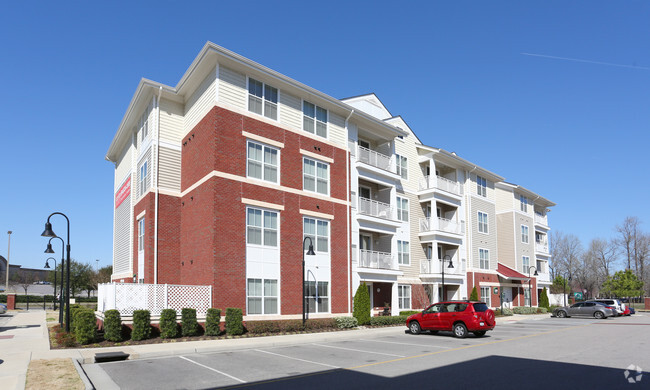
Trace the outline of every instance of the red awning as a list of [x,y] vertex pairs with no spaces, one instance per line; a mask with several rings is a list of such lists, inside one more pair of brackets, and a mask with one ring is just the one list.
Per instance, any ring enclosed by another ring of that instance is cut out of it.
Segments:
[[510,280],[526,280],[530,279],[528,276],[518,272],[515,270],[501,263],[498,263],[497,268],[497,273],[505,279]]

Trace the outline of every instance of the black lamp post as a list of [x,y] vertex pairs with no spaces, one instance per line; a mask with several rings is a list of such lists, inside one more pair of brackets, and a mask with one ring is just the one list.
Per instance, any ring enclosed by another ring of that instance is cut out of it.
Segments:
[[[560,271],[557,276],[562,276],[563,278],[563,294],[564,304],[565,308],[567,306],[566,299],[566,287],[567,277],[567,273],[562,274]],[[549,266],[552,272],[553,278],[555,278],[555,273],[554,268]],[[570,282],[572,279],[571,275],[569,273],[568,278]]]
[[52,231],[52,226],[50,222],[50,218],[54,215],[61,215],[66,219],[67,223],[67,234],[66,257],[66,292],[65,296],[66,316],[65,327],[68,334],[70,331],[70,262],[70,253],[71,249],[70,242],[70,222],[68,217],[64,214],[60,212],[54,212],[48,216],[47,221],[45,224],[45,228],[41,236],[48,237],[59,237]]
[[[64,247],[65,245],[63,239],[59,237],[52,237],[49,241],[46,249],[43,253],[53,254],[55,253],[52,248],[51,241],[56,238],[60,240],[62,245],[61,262],[62,267],[61,268],[61,283],[59,301],[60,299],[59,306],[59,320],[60,326],[63,326],[63,309],[64,303],[63,305],[64,297],[64,266],[65,262],[64,257]],[[56,278],[56,262],[55,264],[55,280]]]
[[303,294],[302,301],[302,320],[303,328],[304,330],[306,319],[306,312],[305,308],[306,304],[306,295],[305,272],[305,253],[304,249],[307,240],[309,240],[309,245],[308,250],[306,254],[311,256],[315,254],[313,247],[313,240],[308,236],[304,238],[302,248],[303,252],[302,263],[302,296]]
[[56,300],[57,291],[56,293],[57,287],[57,275],[56,271],[57,263],[56,259],[52,257],[49,257],[46,261],[44,268],[46,269],[50,269],[49,262],[50,258],[51,259],[53,260],[55,264],[54,269],[54,274],[55,278],[54,279],[54,308],[52,309],[56,310],[57,308],[56,304],[57,298]]
[[535,270],[533,276],[538,276],[538,274],[537,270],[535,266],[529,266],[528,270],[529,280],[529,295],[530,293],[529,302],[529,307],[532,307],[532,296],[531,281],[531,277],[530,270],[533,269]]
[[445,301],[446,300],[445,291],[445,279],[444,277],[445,273],[445,269],[444,265],[447,260],[449,261],[449,264],[447,268],[451,268],[452,269],[454,268],[451,257],[449,255],[445,255],[442,259],[440,259],[441,263],[442,277],[442,297],[441,301]]

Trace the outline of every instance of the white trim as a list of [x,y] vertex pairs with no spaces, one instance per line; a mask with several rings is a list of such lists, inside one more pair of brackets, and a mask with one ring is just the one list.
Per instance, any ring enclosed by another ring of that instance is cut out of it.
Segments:
[[181,144],[174,143],[165,141],[156,141],[158,142],[154,142],[159,146],[164,148],[173,150],[178,151],[182,151],[182,149]]
[[[490,250],[487,248],[478,247],[477,250],[478,260],[478,269],[481,270],[490,270],[491,268]],[[488,257],[487,259],[488,263],[488,268],[482,268],[481,265],[481,261],[480,252],[481,250],[485,251],[487,253]]]
[[[480,210],[477,210],[477,231],[482,234],[489,235],[490,230],[489,227],[489,214]],[[480,229],[481,224],[480,217],[478,214],[483,214],[485,215],[487,220],[486,223],[486,232],[482,232]]]
[[[271,146],[252,140],[247,139],[246,144],[245,154],[246,162],[246,177],[258,181],[262,181],[267,183],[280,184],[281,164],[281,150]],[[261,153],[261,160],[253,160],[254,162],[258,162],[261,166],[260,172],[262,177],[258,178],[250,176],[248,167],[250,158],[248,155],[249,147],[252,142],[253,145],[257,145],[262,148]],[[277,151],[276,177],[276,181],[271,181],[265,178],[265,168],[266,164],[264,160],[265,148]]]
[[321,213],[303,209],[299,209],[299,212],[301,215],[313,217],[322,219],[333,220],[334,216],[330,214]]
[[[330,186],[331,176],[331,172],[330,165],[326,162],[321,161],[318,159],[313,159],[308,157],[302,156],[302,175],[303,191],[318,194],[329,197],[331,185]],[[305,177],[305,160],[314,161],[314,173],[313,177],[314,183],[314,190],[312,191],[304,189]],[[318,179],[319,181],[318,172],[318,165],[319,163],[326,166],[327,170],[327,193],[325,194],[318,192]]]
[[159,192],[160,194],[175,197],[179,198],[183,195],[178,191],[175,191],[166,189],[160,189]]
[[270,209],[275,210],[284,211],[284,206],[282,205],[265,202],[251,199],[243,198],[242,197],[241,202],[247,205],[261,207]]
[[[328,140],[330,136],[329,117],[330,110],[324,108],[301,97],[301,124],[302,122],[301,130],[306,133],[313,134],[304,129],[304,119],[305,115],[304,110],[304,106],[305,102],[314,105],[315,109],[314,116],[314,131],[313,135],[314,135],[322,139]],[[316,112],[318,107],[326,111],[327,118],[325,122],[326,128],[326,138],[316,134],[317,122],[318,122]]]
[[139,214],[136,216],[136,221],[138,221],[144,217],[146,213],[146,210],[143,211]]
[[247,138],[273,146],[277,148],[284,148],[284,143],[267,138],[262,136],[247,132],[242,130],[242,135]]
[[[246,75],[247,79],[246,88],[246,105],[248,112],[253,114],[258,117],[263,117],[268,119],[274,122],[280,122],[280,112],[281,92],[280,88],[276,87],[258,79],[250,76],[251,75]],[[256,81],[262,83],[262,113],[260,114],[254,112],[250,110],[250,102],[249,95],[251,95],[250,90],[250,80],[252,79]],[[266,86],[276,89],[277,93],[276,112],[276,118],[271,118],[266,115],[265,105],[265,101],[267,101],[265,91]]]
[[334,163],[334,159],[317,154],[303,149],[300,149],[300,153],[303,155],[332,164]]

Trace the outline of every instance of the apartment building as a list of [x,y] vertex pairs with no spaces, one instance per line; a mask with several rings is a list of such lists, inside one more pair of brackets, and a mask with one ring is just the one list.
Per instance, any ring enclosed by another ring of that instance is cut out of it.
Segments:
[[[208,41],[175,87],[144,79],[140,82],[105,157],[115,164],[113,281],[133,283],[211,285],[213,307],[242,307],[247,320],[300,317],[304,298],[312,317],[351,313],[353,296],[360,283],[367,283],[374,308],[398,314],[399,310],[420,308],[439,299],[465,299],[476,284],[486,300],[493,285],[498,285],[497,198],[494,187],[505,179],[445,150],[423,145],[401,116],[393,116],[374,94],[338,100]],[[544,213],[544,218],[530,226],[541,235],[548,231],[543,201],[530,208]],[[536,261],[548,260],[543,252],[535,252]],[[311,241],[315,255],[305,255]],[[303,279],[307,290],[303,297]]]

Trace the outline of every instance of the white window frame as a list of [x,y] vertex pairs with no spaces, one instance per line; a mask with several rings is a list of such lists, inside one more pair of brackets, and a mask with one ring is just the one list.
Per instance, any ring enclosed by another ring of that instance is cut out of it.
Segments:
[[481,293],[481,300],[486,303],[487,307],[491,307],[491,287],[480,287]]
[[522,256],[522,265],[523,273],[527,273],[529,271],[530,267],[530,257],[528,256]]
[[[145,194],[149,188],[149,175],[148,162],[146,159],[140,166],[138,171],[139,176],[138,187],[138,195],[139,197]],[[144,169],[144,175],[142,174]]]
[[[247,82],[247,93],[248,91],[247,107],[248,111],[265,117],[279,122],[279,112],[280,90],[259,80],[255,79],[251,77],[248,77]],[[262,83],[262,95],[261,97],[251,93],[251,82]],[[251,110],[251,98],[261,99],[262,113]],[[277,100],[274,102],[267,98],[267,88],[275,89]],[[275,106],[275,118],[269,115],[267,111],[267,103]]]
[[[329,196],[330,192],[330,168],[329,164],[316,159],[305,157],[303,155],[303,162],[302,166],[303,176],[303,190],[308,192],[317,193],[322,195]],[[314,171],[313,175],[306,173],[305,167],[307,162],[313,163]],[[314,190],[307,189],[305,185],[306,178],[312,179],[314,183]],[[326,174],[326,178],[322,178],[318,177],[319,166],[325,167]],[[326,181],[326,193],[318,191],[319,186],[318,185],[319,181],[321,182]]]
[[[328,138],[329,131],[328,127],[329,119],[329,114],[328,110],[308,101],[303,100],[303,130],[311,134],[313,134],[326,139]],[[314,108],[314,116],[308,115],[306,112],[306,105],[312,105]],[[319,120],[318,115],[319,109],[325,111],[325,121]],[[318,125],[321,124],[324,126],[325,134],[323,135],[318,133]],[[313,132],[308,130],[305,125],[308,121],[313,123]]]
[[528,199],[526,196],[520,194],[520,210],[525,213],[527,213]]
[[398,284],[398,308],[401,310],[406,310],[411,309],[411,285],[404,285]]
[[482,177],[477,175],[476,177],[477,187],[477,193],[478,195],[483,197],[487,197],[487,181],[486,179]]
[[[397,219],[400,221],[404,222],[408,222],[409,220],[409,199],[407,198],[397,196],[396,198],[397,206]],[[405,204],[405,207],[402,206]]]
[[398,264],[403,265],[410,265],[410,245],[409,241],[403,241],[399,240],[397,241],[398,253]]
[[[246,283],[246,295],[247,299],[246,302],[247,308],[246,315],[275,315],[280,314],[280,304],[279,281],[275,279],[251,278],[247,278]],[[261,308],[260,313],[251,313],[250,299],[259,299],[261,303]],[[260,281],[260,289],[261,295],[251,295],[250,286],[250,281]],[[276,295],[267,295],[266,286],[266,281],[271,282],[275,282]],[[273,312],[268,312],[269,302],[275,298],[275,306],[276,310]]]
[[531,291],[529,288],[525,287],[523,287],[524,295],[524,305],[527,306],[532,306],[531,303]]
[[141,133],[141,143],[143,144],[146,139],[147,139],[149,131],[149,126],[148,120],[150,112],[149,109],[150,107],[148,106],[142,116],[141,116],[139,124]]
[[145,217],[142,217],[142,218],[138,220],[138,251],[140,252],[144,252],[144,239],[146,226],[145,223]]
[[490,268],[490,262],[489,249],[481,248],[478,249],[479,261],[479,268],[482,269],[489,270]]
[[529,227],[526,225],[521,225],[521,239],[522,243],[529,243]]
[[[275,248],[279,248],[280,234],[280,216],[278,211],[254,207],[246,207],[245,221],[246,227],[246,245],[261,247]],[[251,238],[249,233],[250,229],[259,229],[260,233],[260,243],[254,243],[248,242]],[[249,217],[250,215],[250,211],[259,212],[260,220],[260,225],[251,225]],[[265,218],[266,214],[275,214],[276,226],[275,228],[269,226],[265,226]],[[275,233],[275,245],[266,244],[266,232]]]
[[[330,221],[311,217],[303,216],[303,242],[305,241],[305,237],[310,237],[316,253],[323,253],[327,254],[331,253],[330,250]],[[314,225],[314,230],[313,234],[309,234],[305,231],[306,229],[306,221],[313,221]],[[319,234],[319,227],[324,225],[326,226],[326,236]],[[323,239],[327,240],[326,251],[322,250],[323,246],[320,244]],[[307,250],[308,246],[304,249]],[[321,241],[318,241],[320,237]],[[308,245],[307,243],[304,244]]]
[[[247,140],[246,147],[246,174],[248,178],[265,181],[272,183],[279,184],[280,180],[280,151],[278,148],[272,147],[262,143],[255,141]],[[261,160],[253,159],[249,156],[249,149],[252,144],[257,147],[261,147],[261,153],[262,155]],[[261,177],[256,177],[251,175],[249,168],[251,162],[256,164],[260,164],[261,168]],[[266,152],[267,150],[276,151],[276,164],[274,165],[265,161]],[[269,167],[275,167],[276,173],[276,179],[275,181],[267,179],[265,174],[267,165]]]
[[[328,281],[323,281],[305,280],[305,292],[306,294],[304,298],[307,303],[307,313],[330,313],[331,301],[330,293],[331,283]],[[323,299],[327,299],[327,305],[326,310],[319,310],[319,307]],[[326,283],[326,288],[323,290],[319,288],[319,287]],[[323,291],[327,295],[322,295],[319,291]],[[313,287],[313,295],[311,292]],[[312,301],[313,303],[313,311],[312,308]]]
[[402,179],[407,180],[408,180],[408,161],[407,157],[403,156],[398,155],[400,154],[395,154],[396,158],[396,172]]
[[[478,211],[478,232],[480,233],[489,234],[489,221],[488,214],[480,211]],[[484,222],[482,222],[482,216],[484,216]]]

